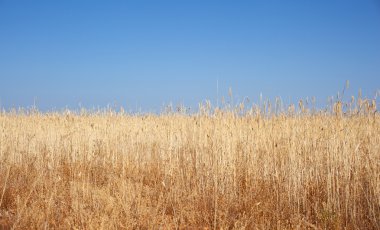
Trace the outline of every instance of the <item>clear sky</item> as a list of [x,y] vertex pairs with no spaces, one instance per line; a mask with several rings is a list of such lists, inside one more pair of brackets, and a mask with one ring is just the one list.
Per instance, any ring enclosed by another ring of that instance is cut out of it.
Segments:
[[66,0],[62,1],[37,1],[0,0],[0,106],[6,108],[32,105],[34,100],[40,109],[60,109],[65,107],[76,108],[80,105],[88,108],[113,104],[131,109],[155,110],[170,102],[193,106],[205,99],[210,99],[212,103],[216,103],[217,85],[219,80],[219,96],[228,96],[228,87],[232,88],[236,100],[248,97],[257,103],[261,92],[264,98],[281,96],[286,102],[314,96],[323,104],[344,87],[346,79],[350,81],[349,94],[357,95],[360,87],[367,96],[373,97],[380,86],[380,0],[308,1],[205,1],[93,1]]

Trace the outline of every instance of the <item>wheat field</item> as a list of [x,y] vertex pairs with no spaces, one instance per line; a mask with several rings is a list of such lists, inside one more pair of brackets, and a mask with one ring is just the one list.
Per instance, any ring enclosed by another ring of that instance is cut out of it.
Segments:
[[43,113],[35,111],[3,111],[0,115],[0,229],[380,229],[380,118],[376,110],[376,101],[364,100],[352,109],[337,101],[329,110],[310,111],[300,102],[298,106],[291,106],[285,111],[270,111],[270,106],[246,108],[242,105],[232,109],[211,109],[209,104],[201,105],[198,114],[186,114],[180,111],[171,113],[136,115],[112,111]]

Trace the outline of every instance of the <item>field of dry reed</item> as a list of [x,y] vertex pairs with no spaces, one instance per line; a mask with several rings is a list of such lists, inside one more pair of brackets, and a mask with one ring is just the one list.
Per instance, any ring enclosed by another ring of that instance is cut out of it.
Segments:
[[380,229],[380,117],[376,111],[376,101],[364,100],[350,109],[340,102],[335,103],[330,110],[313,111],[305,109],[302,102],[283,111],[271,111],[269,106],[254,106],[248,109],[242,104],[235,109],[211,109],[209,104],[201,105],[199,113],[168,112],[160,115],[133,115],[122,112],[80,112],[42,113],[34,111],[9,111],[0,113],[0,229],[181,229],[185,228],[196,229]]

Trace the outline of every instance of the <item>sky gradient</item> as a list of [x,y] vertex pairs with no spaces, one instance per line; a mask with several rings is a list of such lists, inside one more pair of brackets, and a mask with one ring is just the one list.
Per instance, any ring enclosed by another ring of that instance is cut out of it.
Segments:
[[350,80],[350,88],[345,95],[357,95],[359,87],[367,97],[373,97],[380,86],[380,4],[379,0],[357,1],[153,1],[11,1],[0,0],[0,107],[6,108],[31,106],[34,102],[42,110],[85,107],[90,108],[111,105],[122,106],[130,110],[141,108],[145,111],[156,111],[171,101],[174,105],[181,103],[194,108],[202,100],[209,99],[215,105],[217,93],[217,80],[219,84],[219,95],[228,97],[228,87],[233,89],[235,101],[248,97],[256,103],[261,93],[265,99],[280,96],[286,102],[315,96],[320,104],[325,104],[328,96],[333,96],[344,87],[346,80]]

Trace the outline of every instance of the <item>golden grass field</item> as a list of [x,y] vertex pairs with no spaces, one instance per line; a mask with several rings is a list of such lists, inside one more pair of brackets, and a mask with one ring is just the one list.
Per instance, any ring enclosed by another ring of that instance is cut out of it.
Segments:
[[342,112],[342,103],[336,103],[332,111],[307,111],[300,105],[300,109],[271,114],[258,107],[240,112],[236,110],[218,110],[210,112],[205,105],[198,114],[168,113],[157,115],[130,115],[120,112],[76,113],[4,112],[0,113],[0,229],[210,229],[380,229],[380,117],[376,111],[376,102],[366,101],[348,113]]

